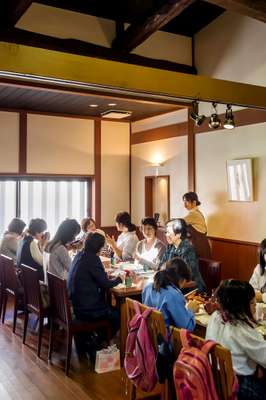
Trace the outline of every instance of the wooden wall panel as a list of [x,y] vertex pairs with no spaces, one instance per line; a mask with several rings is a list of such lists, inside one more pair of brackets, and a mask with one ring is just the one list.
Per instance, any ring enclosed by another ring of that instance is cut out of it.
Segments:
[[210,238],[212,249],[212,258],[222,262],[222,279],[234,278],[244,280],[249,280],[254,269],[254,268],[258,262],[258,243],[243,242],[235,240],[216,238]]

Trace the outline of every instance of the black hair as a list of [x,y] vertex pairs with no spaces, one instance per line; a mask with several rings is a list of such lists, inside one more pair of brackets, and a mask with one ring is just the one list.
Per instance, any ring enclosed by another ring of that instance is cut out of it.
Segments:
[[264,257],[264,256],[266,253],[266,239],[265,239],[261,241],[259,248],[259,256],[260,272],[261,276],[264,275],[265,267],[266,263]]
[[136,230],[136,226],[133,224],[132,224],[130,215],[128,212],[124,211],[125,212],[120,212],[117,214],[115,219],[116,223],[120,224],[126,227],[130,233]]
[[103,235],[96,232],[95,233],[91,233],[87,236],[84,249],[85,253],[90,252],[91,253],[97,254],[103,247],[105,243],[105,238]]
[[166,223],[166,227],[169,226],[171,226],[173,231],[175,235],[178,234],[180,234],[181,241],[187,238],[187,225],[184,219],[179,218],[177,219],[170,220]]
[[157,225],[156,220],[155,222],[155,218],[151,217],[146,217],[141,220],[141,225],[149,225],[153,227],[156,232],[158,226]]
[[219,304],[222,317],[225,322],[229,322],[235,324],[240,321],[245,323],[253,328],[256,322],[251,312],[250,305],[251,300],[255,298],[255,292],[253,287],[247,282],[233,279],[229,279],[221,282],[215,293],[215,295]]
[[65,245],[68,243],[72,242],[75,238],[80,232],[80,226],[78,222],[74,219],[67,219],[62,222],[61,223],[58,228],[55,235],[51,241],[49,241],[47,245],[45,250],[48,252],[51,252],[55,245],[59,243],[63,245]]
[[191,279],[191,274],[190,270],[184,260],[180,258],[176,257],[169,261],[165,264],[165,268],[159,271],[155,274],[154,279],[153,287],[156,291],[160,291],[161,288],[165,288],[169,285],[173,285],[179,288],[179,281],[182,279],[187,280],[187,281]]
[[7,233],[15,233],[19,235],[21,235],[26,225],[26,223],[22,220],[18,218],[13,218],[9,224],[8,227]]
[[185,200],[189,202],[193,202],[195,201],[197,206],[199,206],[201,203],[198,198],[198,197],[197,193],[193,192],[188,192],[183,195],[183,201]]
[[83,218],[81,222],[81,228],[84,233],[87,233],[87,229],[91,222],[94,223],[95,227],[96,226],[96,222],[95,221],[92,217],[87,217],[89,218]]
[[40,233],[44,232],[47,228],[47,224],[44,219],[37,218],[35,219],[31,219],[29,225],[28,229],[28,233],[33,236],[34,236],[38,233]]

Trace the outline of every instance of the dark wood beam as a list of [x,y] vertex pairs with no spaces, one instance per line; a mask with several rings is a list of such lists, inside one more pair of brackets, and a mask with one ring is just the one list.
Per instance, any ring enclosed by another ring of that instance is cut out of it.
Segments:
[[142,43],[154,33],[165,25],[171,20],[177,16],[182,13],[182,11],[192,4],[196,0],[168,0],[158,9],[143,22],[137,22],[130,25],[123,34],[115,38],[112,44],[113,49],[114,49],[126,52],[130,52],[135,48]]
[[0,30],[2,30],[15,26],[16,24],[33,2],[33,0],[2,0],[3,4],[1,4],[0,9]]
[[195,67],[183,64],[176,63],[164,60],[153,59],[133,54],[122,54],[119,52],[106,47],[73,39],[66,39],[56,38],[16,28],[11,29],[0,33],[0,41],[19,44],[67,53],[75,54],[120,62],[165,70],[190,74],[197,74]]
[[266,21],[266,0],[204,0],[210,3],[219,6],[227,10],[247,16],[256,19],[265,23]]

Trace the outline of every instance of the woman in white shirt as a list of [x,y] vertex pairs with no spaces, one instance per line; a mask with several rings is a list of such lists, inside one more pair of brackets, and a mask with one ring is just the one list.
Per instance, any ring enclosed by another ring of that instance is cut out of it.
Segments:
[[166,247],[164,243],[156,237],[157,225],[155,219],[151,217],[148,217],[141,220],[141,228],[144,238],[143,240],[139,241],[136,248],[135,261],[137,263],[148,267],[148,268],[156,270],[159,266],[161,258],[164,252]]
[[266,262],[266,239],[265,239],[260,243],[259,252],[259,264],[256,266],[250,279],[250,283],[253,287],[256,293],[256,297],[257,301],[262,301],[266,303],[266,272],[265,268]]
[[116,224],[117,230],[122,233],[118,237],[116,242],[114,236],[111,237],[107,235],[106,236],[107,243],[111,246],[114,252],[117,259],[124,261],[133,261],[135,253],[137,244],[139,240],[136,234],[136,226],[131,222],[131,218],[128,212],[121,212],[116,215]]
[[220,285],[216,293],[217,299],[221,310],[214,312],[209,319],[206,335],[206,339],[212,339],[230,350],[232,355],[233,368],[238,377],[239,385],[238,400],[266,400],[266,387],[264,379],[259,379],[256,374],[257,367],[261,367],[266,368],[266,342],[261,334],[256,331],[256,322],[255,318],[256,306],[255,292],[252,286],[248,282],[244,282],[237,280],[225,280]]

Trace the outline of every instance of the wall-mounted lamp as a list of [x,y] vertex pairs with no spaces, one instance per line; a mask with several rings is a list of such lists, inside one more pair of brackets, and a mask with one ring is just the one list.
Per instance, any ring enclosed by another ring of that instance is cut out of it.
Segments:
[[228,104],[227,107],[225,115],[225,121],[224,119],[223,127],[226,129],[231,129],[235,128],[235,126],[234,117],[232,111],[232,106]]
[[193,101],[192,104],[192,110],[190,114],[190,118],[195,122],[195,125],[200,126],[204,121],[206,117],[203,115],[199,115],[199,105],[198,101]]
[[221,121],[217,113],[217,105],[216,103],[212,103],[212,106],[214,110],[214,113],[212,113],[209,122],[209,127],[215,129],[219,128],[221,125]]

